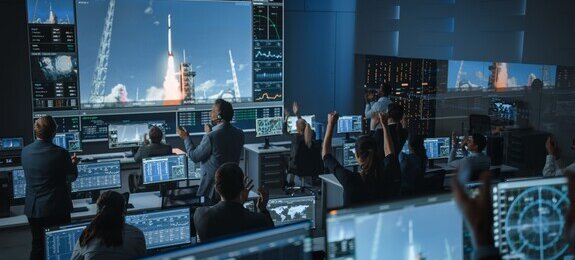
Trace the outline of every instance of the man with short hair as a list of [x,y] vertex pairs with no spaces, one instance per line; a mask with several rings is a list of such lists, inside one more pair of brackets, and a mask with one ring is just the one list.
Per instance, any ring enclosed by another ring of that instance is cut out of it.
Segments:
[[256,204],[259,213],[251,212],[243,206],[248,197],[249,190],[251,189],[251,181],[247,181],[246,177],[239,166],[235,163],[224,163],[217,171],[215,175],[215,188],[217,192],[221,197],[221,201],[215,205],[210,207],[201,207],[196,210],[193,218],[195,227],[200,241],[205,242],[220,237],[259,229],[275,227],[267,208],[268,198],[268,192],[262,188],[258,190],[260,195]]
[[141,162],[145,158],[153,157],[158,156],[163,156],[172,154],[172,149],[171,145],[165,144],[161,142],[163,138],[163,133],[161,129],[156,126],[152,126],[149,130],[148,136],[150,141],[144,137],[144,145],[140,147],[134,156],[134,160],[137,162]]
[[239,163],[245,137],[242,130],[231,125],[234,112],[232,104],[222,99],[217,99],[213,105],[210,114],[210,119],[214,125],[213,130],[210,125],[204,125],[205,134],[199,145],[196,146],[193,142],[185,128],[179,127],[177,131],[179,136],[184,140],[186,151],[190,159],[195,163],[201,162],[201,170],[202,176],[197,195],[206,197],[213,202],[217,201],[214,185],[215,171],[223,164],[229,162]]
[[366,93],[364,97],[365,97],[366,106],[365,107],[365,116],[367,119],[371,119],[370,130],[374,130],[378,123],[376,120],[377,116],[373,117],[374,113],[376,115],[381,112],[387,112],[388,107],[392,102],[389,97],[391,91],[391,87],[388,83],[383,83],[380,87],[378,91],[379,99],[376,101],[374,101],[374,93]]
[[22,166],[25,173],[26,184],[25,213],[28,219],[32,235],[32,248],[29,259],[45,259],[44,240],[44,228],[70,223],[71,219],[72,203],[70,191],[70,183],[76,179],[78,174],[77,167],[78,160],[75,154],[71,157],[67,150],[52,143],[57,131],[57,124],[51,116],[44,116],[36,120],[34,124],[34,130],[36,141],[22,149],[21,158]]
[[458,177],[461,184],[465,184],[469,182],[479,180],[479,174],[484,171],[489,171],[491,164],[491,158],[483,153],[488,141],[484,135],[476,133],[465,137],[462,142],[462,152],[464,157],[460,159],[456,159],[456,157],[459,141],[454,131],[452,134],[452,147],[448,162],[449,166],[456,168]]

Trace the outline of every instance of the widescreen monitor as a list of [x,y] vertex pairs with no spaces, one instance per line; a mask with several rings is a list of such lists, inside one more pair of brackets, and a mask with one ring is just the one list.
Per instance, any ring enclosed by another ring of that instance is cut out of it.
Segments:
[[93,191],[110,189],[121,188],[121,168],[119,159],[112,161],[99,162],[87,163],[81,163],[77,165],[78,173],[77,179],[71,184],[72,188],[72,192],[76,192]]
[[83,231],[87,227],[88,223],[82,223],[80,224],[76,224],[53,227],[45,229],[45,245],[46,259],[50,260],[71,259],[73,252],[73,250]]
[[568,190],[567,179],[563,177],[549,178],[513,181],[499,183],[493,187],[494,226],[493,230],[495,245],[501,252],[503,259],[562,259],[568,255],[568,231],[565,224],[567,213],[571,203],[568,197]]
[[346,167],[356,166],[359,165],[355,156],[356,151],[355,148],[356,146],[355,142],[348,142],[343,144],[343,166]]
[[[296,116],[289,116],[287,120],[287,127],[290,134],[294,134],[297,133],[297,120],[300,119]],[[300,117],[305,120],[307,124],[308,124],[313,128],[311,129],[315,131],[315,125],[314,127],[315,119],[315,115],[304,115]]]
[[187,159],[186,155],[182,154],[183,155],[173,155],[157,157],[147,158],[143,159],[142,164],[143,184],[161,183],[182,180],[186,180],[188,176],[187,175]]
[[134,226],[143,232],[146,242],[146,247],[148,250],[162,248],[186,245],[191,244],[191,225],[193,225],[190,213],[190,208],[186,208],[172,209],[146,212],[142,212],[134,214],[130,214],[126,216],[126,223]]
[[22,168],[18,168],[13,170],[12,171],[12,182],[13,198],[14,200],[26,198],[26,182],[24,170]]
[[295,223],[261,231],[228,238],[211,242],[199,244],[191,247],[171,252],[150,257],[145,259],[212,259],[216,260],[231,259],[287,259],[312,260],[312,248],[311,225],[309,222]]
[[136,148],[141,146],[144,144],[144,140],[150,138],[148,137],[149,129],[153,126],[158,126],[163,133],[162,138],[165,143],[165,129],[166,127],[164,122],[139,122],[137,123],[133,122],[126,124],[120,123],[116,123],[108,125],[108,146],[110,149],[119,148]]
[[18,150],[22,149],[24,145],[23,138],[19,137],[14,137],[10,138],[0,138],[0,151]]
[[362,116],[360,115],[350,115],[346,116],[340,116],[337,123],[337,133],[361,133],[362,131]]
[[260,118],[256,119],[256,137],[262,137],[282,135],[283,133],[283,118],[281,117],[271,117],[269,118]]
[[150,120],[170,118],[168,134],[176,135],[176,118],[184,120],[191,133],[203,133],[203,120],[216,100],[221,98],[234,103],[239,128],[253,131],[257,117],[281,116],[284,99],[284,1],[236,0],[227,1],[209,0],[188,1],[176,0],[147,1],[87,0],[27,0],[26,4],[31,84],[31,101],[34,119],[50,113],[63,118],[75,117],[80,120],[84,140],[105,141],[108,125],[124,118]]
[[277,226],[293,223],[304,220],[308,220],[312,222],[312,227],[315,227],[316,207],[315,200],[315,196],[298,196],[294,197],[286,197],[269,199],[267,207],[269,212],[276,227]]
[[451,143],[449,137],[436,137],[432,138],[424,138],[424,147],[425,147],[428,159],[445,159],[449,157],[451,149]]
[[327,230],[327,237],[326,247],[329,259],[464,259],[463,246],[463,230],[464,222],[457,206],[451,195],[435,196],[391,203],[384,203],[330,211],[326,218]]
[[69,151],[70,152],[81,152],[82,150],[81,141],[79,132],[70,132],[66,133],[57,133],[54,138],[53,141],[54,144],[63,148]]

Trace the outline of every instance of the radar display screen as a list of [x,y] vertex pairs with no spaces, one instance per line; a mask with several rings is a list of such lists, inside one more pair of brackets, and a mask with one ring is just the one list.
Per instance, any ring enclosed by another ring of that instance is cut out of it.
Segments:
[[500,183],[493,187],[494,229],[495,246],[499,248],[504,259],[556,259],[565,255],[568,248],[568,242],[565,234],[565,218],[569,205],[567,180],[563,178],[553,178],[551,179],[539,179]]

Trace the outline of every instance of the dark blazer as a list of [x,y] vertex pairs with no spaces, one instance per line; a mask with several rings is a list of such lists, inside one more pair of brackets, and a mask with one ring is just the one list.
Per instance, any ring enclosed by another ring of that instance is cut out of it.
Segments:
[[220,201],[219,203],[211,207],[201,207],[196,210],[193,218],[195,227],[198,235],[201,242],[205,242],[219,237],[255,230],[274,227],[273,222],[268,212],[264,213],[259,213],[251,212],[243,207],[243,205],[237,202],[227,201]]
[[211,199],[215,199],[215,192],[214,183],[216,170],[223,164],[229,162],[239,163],[241,154],[243,148],[245,136],[242,130],[235,127],[228,123],[223,123],[213,127],[212,131],[208,134],[204,135],[199,145],[195,146],[190,137],[184,140],[186,151],[188,155],[195,164],[201,162],[201,167],[202,176],[197,195],[207,197]]
[[142,159],[151,157],[160,156],[171,155],[172,153],[172,146],[170,145],[159,143],[153,143],[145,145],[144,145],[140,147],[134,156],[134,160],[141,163]]
[[38,140],[33,143],[25,147],[22,151],[22,164],[25,174],[26,184],[25,215],[30,218],[39,218],[50,217],[69,216],[72,209],[72,204],[70,192],[70,183],[76,179],[78,174],[77,167],[72,164],[68,151],[49,142]]

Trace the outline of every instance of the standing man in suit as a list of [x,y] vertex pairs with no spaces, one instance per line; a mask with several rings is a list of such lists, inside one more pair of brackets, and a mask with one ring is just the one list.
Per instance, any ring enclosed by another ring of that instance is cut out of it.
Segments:
[[259,212],[251,212],[242,206],[248,198],[248,194],[252,187],[251,183],[244,174],[241,168],[235,163],[224,163],[217,171],[215,175],[215,188],[222,200],[215,205],[210,207],[201,207],[196,210],[193,218],[195,227],[199,238],[202,243],[223,236],[261,229],[275,227],[267,207],[269,196],[268,192],[262,188],[259,189],[259,195],[256,205]]
[[43,232],[46,227],[70,223],[72,206],[70,190],[70,183],[76,179],[78,174],[76,165],[79,161],[76,156],[70,156],[68,151],[52,143],[57,130],[57,124],[51,116],[45,116],[36,120],[34,126],[36,141],[22,149],[22,164],[25,174],[26,184],[25,213],[29,222],[32,235],[32,248],[29,259],[45,259],[44,238]]
[[149,130],[148,134],[150,141],[147,139],[144,140],[144,145],[140,147],[134,156],[134,160],[137,162],[141,162],[145,158],[157,156],[163,156],[172,154],[172,147],[169,145],[161,143],[163,137],[163,133],[160,128],[156,126],[152,126]]
[[184,140],[186,151],[191,160],[196,163],[201,162],[201,168],[202,176],[197,195],[211,199],[212,203],[217,201],[214,185],[215,172],[223,163],[232,162],[238,164],[240,160],[241,152],[243,148],[245,136],[242,130],[231,125],[231,121],[234,114],[232,104],[222,99],[217,99],[212,107],[210,114],[211,121],[215,125],[213,129],[208,125],[204,125],[205,134],[199,145],[195,146],[186,129],[179,127],[178,131],[178,135]]

